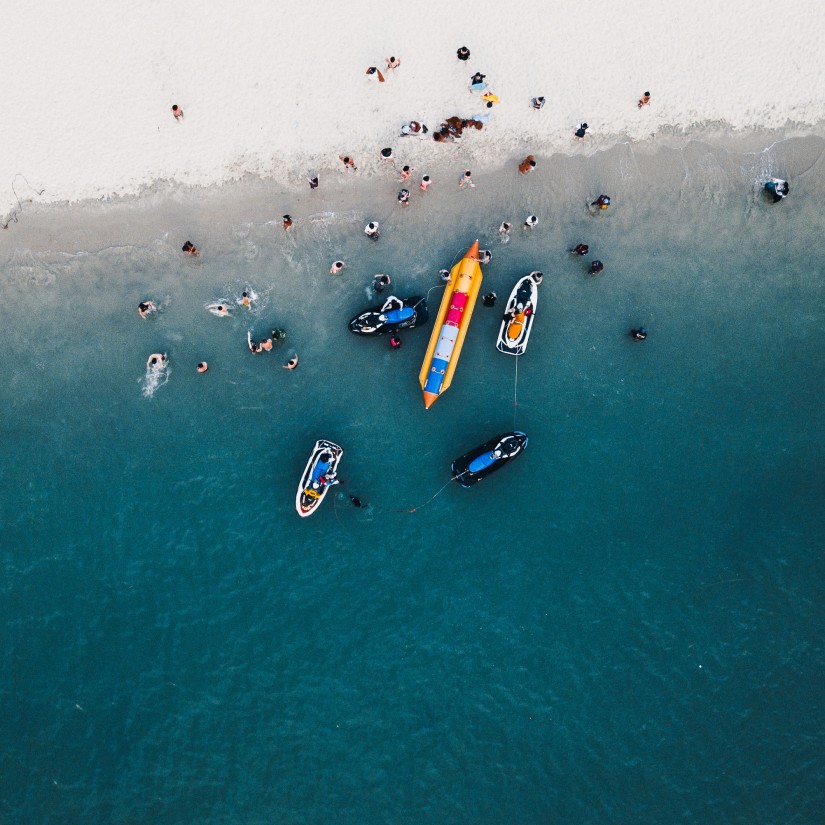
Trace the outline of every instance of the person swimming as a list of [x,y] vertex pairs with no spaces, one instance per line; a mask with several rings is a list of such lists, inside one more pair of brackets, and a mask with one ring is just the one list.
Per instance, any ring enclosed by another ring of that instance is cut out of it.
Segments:
[[395,350],[400,349],[402,345],[402,340],[396,336],[392,336],[389,342],[392,349]]
[[271,331],[271,335],[272,339],[277,341],[284,340],[286,336],[286,331],[280,328],[276,328]]
[[591,262],[588,272],[589,276],[595,276],[602,272],[604,268],[603,263],[599,260],[595,260]]
[[373,283],[373,287],[375,291],[379,293],[383,291],[385,288],[391,284],[391,280],[389,275],[385,274],[377,274],[374,278]]
[[263,349],[261,344],[252,341],[251,336],[251,332],[248,331],[247,335],[248,347],[251,352],[255,354],[260,354]]
[[647,331],[643,326],[638,328],[630,330],[630,337],[635,340],[640,341],[645,340],[647,336]]
[[197,372],[200,373],[205,373],[208,369],[208,363],[205,361],[203,361],[198,363],[197,368]]
[[340,273],[345,267],[345,263],[341,260],[336,260],[332,265],[330,269],[330,274],[336,275]]
[[588,244],[583,243],[579,243],[574,249],[570,250],[570,254],[575,254],[581,256],[588,254],[589,250]]
[[298,365],[298,356],[296,352],[285,364],[282,365],[284,369],[290,370],[294,370]]
[[448,283],[450,279],[450,274],[449,270],[445,269],[440,269],[438,275],[439,273],[439,278],[442,283]]
[[492,251],[484,249],[479,251],[479,262],[481,265],[485,265],[489,263],[492,258]]
[[193,257],[198,257],[200,254],[199,250],[190,241],[186,241],[182,247],[182,251]]
[[350,494],[349,499],[353,506],[360,509],[365,508],[369,505],[357,496]]
[[147,369],[155,371],[159,371],[166,364],[167,358],[166,353],[152,353],[147,360]]
[[138,312],[140,317],[145,320],[151,313],[157,312],[157,306],[150,300],[146,300],[148,301],[141,302],[138,307]]
[[529,275],[537,285],[541,284],[543,277],[543,273],[540,271],[532,271]]
[[790,190],[788,182],[784,180],[772,177],[765,185],[765,189],[771,194],[773,203],[777,203],[784,199],[788,195]]
[[611,202],[611,200],[609,196],[602,194],[595,200],[591,202],[590,207],[595,209],[599,209],[603,210],[608,208]]
[[496,293],[491,291],[482,297],[482,302],[485,307],[492,307],[496,304],[497,297]]
[[214,315],[220,317],[224,317],[229,315],[229,309],[227,304],[223,302],[214,302],[206,306],[207,310]]

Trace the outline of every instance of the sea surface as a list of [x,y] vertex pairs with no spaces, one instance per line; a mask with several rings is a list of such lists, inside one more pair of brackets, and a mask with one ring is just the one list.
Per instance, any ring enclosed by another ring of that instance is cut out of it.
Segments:
[[[698,143],[643,153],[628,145],[587,157],[553,156],[524,178],[514,168],[473,169],[476,189],[459,191],[460,161],[400,209],[393,172],[367,182],[343,179],[291,199],[273,183],[241,183],[236,209],[213,209],[208,192],[161,194],[156,201],[25,210],[0,244],[2,448],[0,499],[0,821],[17,825],[355,823],[514,823],[808,823],[823,822],[825,522],[825,245],[823,140],[788,140],[749,154]],[[433,317],[441,299],[437,270],[450,267],[476,238],[494,253],[481,290],[498,292],[497,308],[477,307],[452,386],[425,412],[417,377],[431,327],[405,332],[401,350],[348,333],[347,319],[374,303],[372,275],[390,273],[395,295],[428,294]],[[501,307],[517,278],[537,268],[545,274],[528,351],[517,360],[494,350]],[[530,436],[524,455],[471,490],[450,482],[450,461],[470,448],[515,426]],[[323,436],[343,445],[342,480],[314,516],[301,520],[293,507],[297,484],[314,441]],[[759,188],[771,173],[792,181],[788,200],[771,206]],[[245,334],[261,339],[276,325],[288,334],[270,353],[250,354]],[[170,356],[164,381],[148,386],[145,361],[155,351]],[[593,216],[586,205],[602,192],[614,198],[610,209]],[[161,308],[144,322],[135,307],[149,297]],[[231,317],[213,317],[206,304],[231,301]],[[158,212],[177,215],[177,223],[155,233]],[[362,233],[371,218],[382,223],[377,244]],[[179,252],[187,238],[203,249],[197,260]],[[250,310],[235,303],[246,288],[258,295]],[[507,245],[496,232],[502,219],[515,224]],[[579,241],[591,246],[584,260],[567,253]],[[119,240],[107,220],[116,212],[125,228]],[[594,257],[606,265],[596,279],[585,274]],[[297,220],[290,234],[279,227],[282,211]],[[280,366],[295,351],[301,362],[293,373]],[[348,264],[341,277],[328,274],[338,256]],[[531,211],[540,217],[536,230],[520,228]],[[637,343],[627,333],[641,324],[649,337]]]

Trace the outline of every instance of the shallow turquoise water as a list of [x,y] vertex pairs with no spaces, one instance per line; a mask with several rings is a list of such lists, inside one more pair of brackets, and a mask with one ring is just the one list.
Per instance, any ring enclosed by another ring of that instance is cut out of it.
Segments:
[[[225,220],[203,239],[201,260],[181,259],[178,235],[78,255],[9,248],[3,265],[4,395],[2,486],[3,632],[0,815],[6,822],[435,823],[815,822],[822,814],[823,386],[824,318],[822,167],[790,142],[762,158],[730,156],[701,147],[641,160],[620,149],[588,160],[554,158],[545,177],[474,173],[477,190],[458,193],[447,180],[403,212],[394,208],[394,182],[347,205],[300,200],[294,235],[259,221]],[[372,274],[389,271],[402,294],[427,290],[476,236],[495,253],[483,282],[503,299],[518,276],[537,268],[546,273],[528,353],[516,364],[494,350],[499,312],[478,306],[452,387],[425,413],[417,377],[430,328],[405,334],[401,351],[348,334],[345,321],[366,305]],[[345,488],[371,502],[364,512],[332,497],[307,521],[294,514],[294,488],[317,437],[342,443]],[[451,459],[515,423],[531,437],[524,456],[472,491],[448,483]],[[760,200],[755,182],[766,161],[793,179],[793,198],[774,208]],[[157,349],[170,353],[170,379],[147,400],[141,392],[146,356]],[[210,300],[236,297],[248,285],[260,295],[254,310],[218,320],[203,309]],[[258,357],[245,351],[246,329],[259,337],[276,323],[289,329],[285,347]],[[530,210],[540,215],[540,227],[500,246],[495,229],[503,218],[519,224]],[[585,240],[607,268],[596,280],[565,249]],[[583,205],[604,190],[615,198],[608,214],[590,217]],[[161,301],[161,315],[142,323],[134,308],[146,296]],[[371,216],[382,220],[383,238],[374,245],[360,231]],[[294,374],[279,367],[293,349],[302,359]],[[326,273],[338,255],[349,263],[340,279]],[[626,337],[640,323],[650,332],[643,344]]]

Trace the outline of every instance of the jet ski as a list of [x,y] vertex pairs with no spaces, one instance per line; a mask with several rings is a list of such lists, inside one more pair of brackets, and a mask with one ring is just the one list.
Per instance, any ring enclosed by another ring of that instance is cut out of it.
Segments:
[[322,501],[330,487],[338,483],[336,476],[337,468],[344,451],[339,445],[324,439],[319,439],[314,446],[301,479],[296,496],[296,509],[299,515],[303,518],[312,514]]
[[518,281],[515,285],[508,300],[495,347],[501,352],[514,355],[521,355],[525,352],[535,314],[537,299],[537,287],[541,280],[540,273],[531,273]]
[[427,321],[428,317],[426,299],[416,296],[401,299],[395,296],[389,296],[380,307],[375,307],[360,314],[350,321],[349,328],[351,332],[361,335],[379,335],[387,333],[393,333],[399,330],[412,328]]
[[520,454],[527,447],[528,439],[524,432],[514,431],[497,436],[453,461],[451,468],[454,479],[464,487],[470,487],[479,482]]

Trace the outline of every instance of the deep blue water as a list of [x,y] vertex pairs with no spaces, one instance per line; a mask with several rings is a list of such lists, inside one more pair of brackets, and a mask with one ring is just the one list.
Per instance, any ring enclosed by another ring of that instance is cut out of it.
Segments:
[[[179,232],[117,247],[90,242],[88,254],[26,249],[2,238],[3,398],[0,779],[0,820],[11,823],[809,823],[823,821],[823,614],[825,298],[821,153],[790,141],[758,156],[736,156],[697,145],[638,159],[622,149],[588,159],[553,158],[545,175],[475,172],[476,190],[460,193],[447,176],[402,213],[389,180],[372,194],[288,204],[299,224],[290,236],[266,220],[180,223],[200,230],[201,260],[181,257]],[[345,321],[366,305],[372,274],[389,271],[401,294],[426,291],[476,237],[495,254],[483,281],[502,301],[517,278],[535,268],[546,273],[527,355],[516,361],[494,351],[499,312],[478,306],[452,387],[425,413],[417,377],[430,328],[405,334],[401,351],[348,334]],[[525,455],[471,491],[448,483],[450,460],[514,423],[531,437]],[[294,514],[295,489],[310,449],[320,436],[343,444],[342,487],[307,521]],[[260,295],[254,309],[215,319],[203,306],[249,287]],[[141,392],[147,355],[169,352],[170,379],[148,399]],[[773,208],[759,197],[758,180],[767,170],[792,179],[792,197]],[[286,343],[259,357],[246,352],[246,329],[260,338],[274,323],[289,329]],[[585,240],[607,268],[594,280],[566,249]],[[604,190],[614,197],[609,213],[591,218],[584,204]],[[134,309],[147,296],[161,302],[160,315],[143,323]],[[360,231],[370,216],[382,220],[382,239],[374,245]],[[515,223],[511,244],[499,245],[496,229],[503,218]],[[344,490],[370,501],[365,512],[349,507]],[[531,210],[541,218],[532,234],[517,228]],[[29,218],[45,226],[70,218],[51,212]],[[279,368],[293,350],[302,358],[295,373]],[[650,337],[637,344],[626,333],[642,323]],[[327,272],[339,255],[349,266],[338,279]]]

